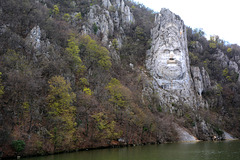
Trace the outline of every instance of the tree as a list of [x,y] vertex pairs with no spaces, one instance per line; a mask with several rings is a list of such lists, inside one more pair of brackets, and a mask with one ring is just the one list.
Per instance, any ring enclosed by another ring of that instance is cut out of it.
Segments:
[[213,49],[215,49],[217,47],[216,43],[212,42],[210,44],[209,42],[209,47]]
[[118,41],[115,37],[115,39],[113,39],[112,44],[115,50],[118,51]]
[[58,15],[59,13],[59,9],[57,5],[54,5],[53,8],[53,13],[54,15]]
[[223,76],[226,77],[227,77],[229,72],[227,68],[225,68],[222,73]]
[[95,34],[97,33],[98,29],[97,25],[96,24],[95,22],[92,27]]
[[82,74],[85,70],[86,69],[82,62],[81,57],[80,59],[79,54],[80,50],[77,44],[78,43],[74,36],[72,34],[69,40],[68,38],[68,47],[66,49],[67,52],[71,57],[73,61],[73,65],[72,65],[75,72],[78,76]]
[[105,88],[107,89],[110,95],[109,102],[113,103],[116,107],[121,107],[119,108],[126,107],[128,103],[128,98],[130,98],[130,90],[122,85],[119,80],[115,79],[117,78],[112,78],[111,80]]
[[75,17],[77,20],[81,20],[82,19],[82,15],[81,12],[80,12],[76,14]]
[[66,143],[69,143],[72,137],[75,130],[75,126],[76,124],[75,119],[75,115],[76,107],[72,105],[75,100],[76,96],[71,90],[72,90],[70,85],[71,84],[66,82],[64,78],[60,76],[54,76],[48,81],[49,85],[49,93],[47,97],[48,106],[49,110],[48,112],[49,116],[49,119],[52,120],[51,134],[54,144],[55,148],[61,145],[63,141],[66,141]]
[[121,130],[120,132],[116,132],[115,130],[115,126],[116,122],[115,121],[111,121],[108,117],[107,115],[102,112],[100,112],[91,116],[95,119],[95,120],[97,123],[97,127],[99,131],[97,135],[97,138],[103,138],[112,139],[110,140],[119,138],[122,134]]
[[233,52],[232,51],[232,48],[228,48],[227,51],[229,53]]
[[89,64],[88,69],[89,69],[95,65],[93,64],[97,64],[97,65],[105,70],[109,70],[110,69],[112,65],[110,56],[109,55],[109,51],[104,47],[100,45],[88,35],[86,35],[81,38],[81,46],[84,48],[86,57]]
[[24,150],[25,146],[25,142],[22,140],[16,140],[12,142],[12,146],[17,153],[17,154],[22,151]]
[[68,22],[70,21],[71,17],[68,13],[66,13],[63,15],[63,19]]

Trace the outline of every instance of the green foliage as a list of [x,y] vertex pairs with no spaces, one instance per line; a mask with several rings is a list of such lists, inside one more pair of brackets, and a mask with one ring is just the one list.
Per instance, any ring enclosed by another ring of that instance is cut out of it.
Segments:
[[63,16],[63,19],[68,22],[71,20],[71,16],[67,13],[66,12]]
[[144,41],[145,39],[145,35],[144,31],[141,27],[137,26],[135,30],[136,38],[137,39],[141,41]]
[[217,95],[220,96],[223,90],[223,86],[222,88],[221,84],[218,83],[216,86]]
[[59,13],[59,7],[56,5],[53,6],[53,11],[52,11],[54,15],[58,15]]
[[98,65],[99,66],[106,70],[108,70],[110,69],[112,65],[110,56],[109,55],[109,51],[104,47],[103,47],[100,45],[88,35],[81,37],[81,42],[82,46],[84,46],[88,60],[91,66],[88,67],[91,67],[95,64],[97,63]]
[[72,57],[73,61],[74,62],[73,67],[75,71],[78,75],[83,73],[84,72],[86,68],[83,64],[81,58],[80,59],[79,54],[80,50],[77,44],[78,43],[74,36],[71,36],[69,40],[68,38],[68,47],[66,49],[67,53]]
[[111,97],[110,97],[109,101],[115,105],[115,106],[120,107],[126,107],[128,103],[127,96],[129,99],[130,93],[130,91],[120,83],[120,81],[115,78],[112,78],[111,80],[106,87],[107,91],[108,90]]
[[132,4],[131,9],[135,10],[133,9],[135,9],[137,8],[133,5]]
[[23,107],[24,111],[29,112],[30,106],[31,105],[27,102],[24,102],[22,105],[22,109]]
[[209,71],[208,67],[210,63],[211,62],[207,59],[206,58],[203,62],[204,68],[208,71]]
[[159,104],[157,107],[158,112],[162,112],[162,108]]
[[116,38],[114,40],[113,38],[112,44],[115,50],[118,50],[118,42]]
[[91,116],[96,120],[98,129],[100,132],[98,136],[101,138],[114,139],[115,139],[119,138],[122,134],[121,132],[115,132],[115,126],[116,122],[114,121],[109,120],[107,116],[108,115],[106,115],[102,112],[98,113]]
[[229,53],[233,52],[232,51],[232,48],[228,48],[227,51]]
[[81,88],[88,86],[89,86],[89,83],[87,79],[85,78],[80,78],[79,80],[79,84]]
[[82,15],[81,12],[80,12],[76,14],[75,17],[77,20],[81,20],[82,19]]
[[59,76],[54,76],[48,81],[49,85],[49,93],[47,99],[48,104],[49,108],[49,113],[51,120],[52,118],[57,120],[60,121],[61,125],[60,127],[66,130],[73,131],[74,129],[75,124],[74,120],[75,116],[75,112],[76,108],[73,106],[72,105],[75,100],[76,95],[70,90],[72,90],[69,82],[68,84],[63,77]]
[[190,52],[189,51],[189,56],[191,64],[198,64],[199,60],[198,55],[197,57],[194,53]]
[[195,48],[196,42],[197,41],[192,41],[189,43],[190,47]]
[[215,49],[217,47],[216,43],[211,42],[210,44],[209,42],[209,47],[213,49]]
[[98,29],[97,25],[96,24],[95,22],[92,27],[95,34],[97,33]]
[[2,73],[0,71],[0,98],[4,93],[4,86],[2,84],[2,77],[1,79]]
[[71,141],[76,130],[75,127],[77,125],[75,121],[76,115],[76,108],[77,107],[73,106],[73,101],[74,103],[76,97],[75,93],[73,93],[69,82],[68,84],[63,77],[59,76],[54,76],[48,81],[49,85],[49,92],[47,97],[48,111],[48,116],[50,127],[51,129],[49,133],[51,137],[51,141],[52,141],[54,145],[54,149],[56,149],[64,144],[69,144]]
[[227,68],[225,68],[222,73],[223,76],[226,77],[227,77],[227,76],[229,72]]
[[193,32],[193,33],[197,35],[198,37],[199,38],[205,35],[204,30],[203,32],[202,28],[195,28]]
[[218,127],[215,127],[213,128],[216,133],[220,136],[221,136],[225,133]]
[[86,95],[92,95],[92,92],[90,88],[85,87],[84,86],[83,91]]
[[12,146],[14,150],[18,153],[24,150],[25,146],[25,142],[22,140],[14,140],[16,141],[12,141]]
[[229,71],[226,67],[222,72],[222,74],[226,79],[227,81],[231,82],[232,80],[230,74],[229,76]]
[[226,76],[227,81],[231,82],[232,81],[231,76]]

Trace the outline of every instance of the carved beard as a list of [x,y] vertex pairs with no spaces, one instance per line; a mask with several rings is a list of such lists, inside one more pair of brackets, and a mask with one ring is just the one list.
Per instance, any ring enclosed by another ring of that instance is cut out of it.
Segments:
[[184,73],[182,69],[181,62],[179,62],[176,64],[164,66],[160,68],[160,73],[161,73],[163,77],[161,78],[168,80],[179,80],[183,79],[184,75]]

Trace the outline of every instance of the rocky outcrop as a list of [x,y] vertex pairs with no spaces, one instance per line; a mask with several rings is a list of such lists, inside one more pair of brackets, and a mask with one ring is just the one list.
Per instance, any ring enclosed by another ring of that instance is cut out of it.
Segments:
[[152,34],[152,48],[148,51],[146,59],[146,67],[149,73],[152,78],[151,82],[153,90],[158,94],[162,102],[173,103],[182,103],[192,107],[196,106],[196,98],[194,91],[193,81],[190,72],[189,58],[188,54],[186,32],[186,28],[184,23],[178,15],[176,15],[167,9],[162,9],[160,13],[156,16],[155,21],[155,25],[151,32]]
[[[132,12],[131,11],[129,6],[125,5],[125,4],[124,0],[111,0],[113,1],[107,0],[102,0],[102,7],[99,5],[94,5],[90,7],[90,10],[87,16],[88,22],[84,25],[81,28],[83,34],[96,34],[100,37],[102,38],[102,42],[106,45],[108,45],[109,39],[108,37],[111,37],[115,31],[118,31],[119,35],[114,35],[118,37],[116,37],[119,41],[119,43],[121,43],[123,38],[124,38],[125,32],[124,34],[124,29],[128,28],[131,24],[135,23],[135,20]],[[121,46],[121,44],[118,45]]]
[[43,58],[47,60],[50,56],[48,52],[50,46],[50,42],[45,38],[44,37],[45,41],[43,41],[41,40],[42,36],[42,32],[39,26],[34,26],[36,27],[33,27],[29,34],[27,36],[25,40],[27,45],[33,48],[34,50],[34,58],[36,62],[39,57]]
[[217,53],[213,55],[213,58],[217,59],[215,60],[219,60],[219,61],[224,68],[226,68],[228,65],[229,60],[228,56],[223,53],[220,49],[217,49]]
[[[228,57],[225,53],[224,55],[224,52],[219,49],[217,49],[217,53],[213,55],[213,58],[219,61],[222,67],[224,68],[228,68],[234,71],[238,74],[240,75],[240,72],[238,65],[240,65],[240,57],[238,56],[236,56],[230,59]],[[238,78],[238,82],[240,82],[240,76]]]
[[192,66],[191,69],[192,76],[194,84],[194,88],[195,90],[198,94],[198,95],[202,96],[202,92],[207,89],[210,88],[211,84],[209,75],[208,74],[204,68],[205,67],[201,67],[201,69],[198,67]]
[[204,89],[203,84],[203,79],[201,74],[200,69],[199,67],[191,67],[192,77],[193,78],[195,91],[197,91],[198,95],[199,95],[201,96]]
[[178,141],[181,142],[197,142],[198,140],[197,138],[189,133],[189,131],[188,131],[184,128],[181,127],[177,125],[176,124],[175,128],[178,134],[178,139],[179,137]]
[[224,132],[223,135],[224,139],[227,140],[238,140],[235,138],[231,135],[225,131],[222,132]]
[[204,90],[209,89],[211,87],[211,83],[210,78],[208,73],[203,66],[202,68],[201,66],[201,72],[203,83]]
[[104,7],[108,9],[113,5],[111,4],[110,0],[102,0],[102,3],[103,7]]
[[229,68],[232,69],[237,73],[239,72],[238,64],[235,62],[231,60],[229,62]]
[[39,50],[41,47],[41,31],[39,26],[37,26],[33,27],[33,28],[28,35],[26,39],[26,42],[32,46],[35,50]]

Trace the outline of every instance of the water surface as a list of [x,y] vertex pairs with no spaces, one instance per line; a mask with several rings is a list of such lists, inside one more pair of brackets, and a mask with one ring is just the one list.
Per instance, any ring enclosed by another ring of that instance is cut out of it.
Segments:
[[61,154],[48,156],[28,158],[24,158],[24,160],[240,160],[240,141],[224,141],[222,142],[209,142],[187,143],[177,143],[169,144],[151,145],[131,147],[119,148],[100,149],[96,150],[83,151],[72,153]]

